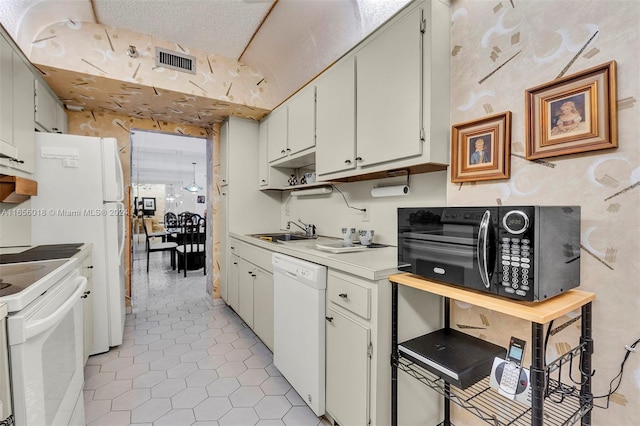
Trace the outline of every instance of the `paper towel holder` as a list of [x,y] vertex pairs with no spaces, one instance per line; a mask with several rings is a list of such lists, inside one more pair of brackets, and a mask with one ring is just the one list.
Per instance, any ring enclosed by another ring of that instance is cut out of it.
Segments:
[[378,197],[401,196],[408,195],[410,189],[409,182],[409,170],[403,169],[390,171],[385,172],[386,177],[406,176],[406,183],[402,185],[385,186],[373,187],[371,191],[371,197]]

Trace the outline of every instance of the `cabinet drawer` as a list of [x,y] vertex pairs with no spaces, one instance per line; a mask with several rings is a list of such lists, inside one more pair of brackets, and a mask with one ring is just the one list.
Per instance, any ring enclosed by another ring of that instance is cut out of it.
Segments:
[[370,289],[357,283],[349,277],[335,274],[330,272],[328,276],[327,291],[329,301],[350,311],[360,316],[365,319],[370,319]]

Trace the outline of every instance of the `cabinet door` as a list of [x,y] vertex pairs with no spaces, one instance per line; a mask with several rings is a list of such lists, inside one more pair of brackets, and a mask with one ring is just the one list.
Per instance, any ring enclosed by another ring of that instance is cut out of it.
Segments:
[[287,155],[293,155],[306,149],[314,147],[316,143],[315,134],[316,121],[315,100],[315,85],[308,85],[291,99],[288,105],[288,122],[287,145]]
[[356,135],[355,130],[356,117],[355,94],[355,57],[352,56],[334,66],[323,74],[316,85],[316,121],[316,171],[319,176],[331,173],[354,169],[356,167],[355,156]]
[[94,301],[92,273],[93,269],[93,261],[91,251],[87,256],[82,259],[81,264],[81,275],[87,278],[87,285],[85,291],[83,305],[83,325],[84,357],[84,363],[86,364],[88,357],[93,353],[94,337],[94,312],[93,305]]
[[367,166],[419,155],[422,153],[421,129],[422,99],[422,9],[418,8],[391,26],[356,53],[357,67],[357,149],[358,166]]
[[42,82],[36,79],[35,82],[35,101],[36,105],[35,110],[35,122],[37,123],[48,132],[52,133],[56,133],[60,130],[57,127],[57,109],[60,107],[56,99],[44,86]]
[[219,136],[220,142],[220,164],[219,169],[221,187],[222,186],[228,185],[228,156],[229,126],[229,122],[225,121],[221,127]]
[[341,425],[367,425],[369,420],[370,368],[370,359],[368,355],[368,351],[370,340],[370,330],[331,308],[327,308],[326,338],[326,409],[336,420]]
[[229,268],[227,276],[227,298],[226,302],[237,314],[239,310],[239,277],[240,259],[236,254],[231,254],[229,261]]
[[238,310],[237,312],[248,326],[253,329],[254,325],[254,278],[256,266],[240,258],[239,263],[238,296]]
[[229,261],[230,263],[228,245],[229,245],[228,230],[228,224],[227,220],[228,216],[228,187],[221,187],[220,192],[219,225],[219,265],[220,270],[219,274],[220,280],[220,295],[224,301],[228,303]]
[[33,94],[34,86],[34,77],[29,67],[18,55],[14,53],[13,58],[13,76],[14,131],[14,145],[16,145],[18,162],[13,162],[12,167],[28,173],[35,173],[35,150],[34,115],[34,98]]
[[284,157],[288,154],[287,149],[287,123],[288,119],[287,106],[283,105],[271,112],[267,119],[268,121],[267,134],[268,146],[267,150],[269,163]]
[[265,187],[269,187],[269,175],[268,152],[267,154],[268,146],[268,120],[264,120],[260,123],[259,132],[259,144],[258,167],[258,184],[259,188]]
[[12,63],[13,51],[9,43],[0,35],[0,143],[13,145],[13,67]]
[[272,274],[259,268],[255,271],[254,292],[254,330],[256,334],[263,342],[267,347],[273,351],[274,345],[274,280]]

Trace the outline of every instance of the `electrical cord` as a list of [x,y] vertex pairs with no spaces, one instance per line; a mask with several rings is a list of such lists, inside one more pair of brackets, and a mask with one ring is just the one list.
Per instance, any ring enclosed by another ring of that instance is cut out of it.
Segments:
[[334,185],[332,184],[331,186],[339,192],[342,196],[348,208],[349,208],[363,212],[367,211],[366,210],[365,208],[358,208],[350,206],[343,192],[338,188]]
[[[594,403],[594,407],[605,409],[609,409],[610,398],[612,394],[616,392],[621,385],[624,366],[629,356],[632,352],[636,352],[636,344],[640,343],[640,339],[637,339],[634,343],[629,346],[625,346],[626,352],[622,362],[620,366],[620,370],[618,374],[611,380],[609,387],[609,392],[606,394],[598,396],[593,396],[593,400],[606,398],[607,401],[606,406],[599,406]],[[618,382],[614,388],[613,385],[617,379]]]

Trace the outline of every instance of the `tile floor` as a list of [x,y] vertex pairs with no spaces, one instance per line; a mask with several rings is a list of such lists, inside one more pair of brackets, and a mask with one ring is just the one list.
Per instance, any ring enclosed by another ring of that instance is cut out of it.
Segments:
[[329,426],[328,420],[318,418],[274,366],[271,352],[221,299],[213,301],[206,293],[202,270],[189,272],[187,278],[171,270],[168,253],[152,253],[149,276],[145,271],[144,244],[135,244],[133,272],[133,314],[127,315],[124,342],[106,353],[91,356],[86,364],[84,392],[86,423],[92,426],[148,425],[161,426],[205,426],[246,425]]

